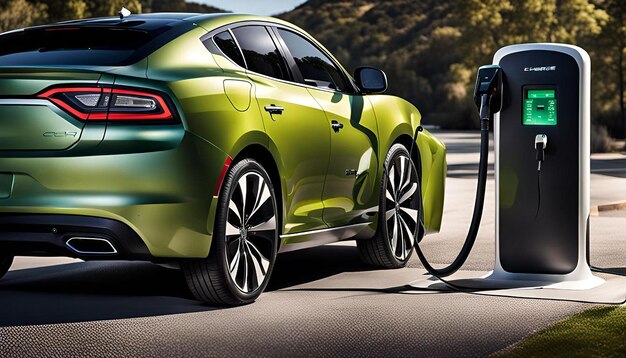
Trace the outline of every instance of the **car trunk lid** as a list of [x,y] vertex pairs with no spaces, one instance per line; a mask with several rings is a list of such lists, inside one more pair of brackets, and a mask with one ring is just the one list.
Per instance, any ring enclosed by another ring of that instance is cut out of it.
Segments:
[[95,71],[85,71],[65,69],[45,68],[28,68],[0,67],[0,150],[5,151],[34,150],[63,150],[69,148],[80,140],[85,123],[75,118],[49,100],[36,96],[51,87],[67,84],[79,84],[89,86],[96,86],[102,75]]

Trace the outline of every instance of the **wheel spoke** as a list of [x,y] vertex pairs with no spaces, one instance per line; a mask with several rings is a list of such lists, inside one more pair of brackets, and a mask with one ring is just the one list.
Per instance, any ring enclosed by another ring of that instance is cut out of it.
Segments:
[[410,184],[412,178],[410,169],[412,169],[410,163],[409,159],[405,157],[401,157],[402,168],[403,172],[403,176],[404,180],[401,184],[398,190],[399,194]]
[[261,253],[252,242],[248,241],[246,243],[249,255],[251,260],[253,264],[253,268],[255,272],[255,276],[257,281],[257,286],[261,284],[267,274],[269,266],[269,260],[264,256]]
[[271,197],[270,191],[268,187],[260,176],[258,176],[259,182],[258,188],[255,200],[255,203],[253,208],[248,216],[248,221]]
[[393,209],[387,210],[385,216],[385,220],[388,221],[393,217],[394,217],[396,213],[395,208]]
[[398,184],[397,190],[400,190],[404,181],[405,171],[404,165],[405,165],[403,158],[404,157],[399,157],[398,159],[399,165],[398,165],[400,172],[400,179]]
[[391,243],[392,251],[394,254],[395,256],[396,247],[398,240],[398,222],[397,215],[394,216],[392,234]]
[[[402,225],[406,231],[407,236],[409,245],[408,249],[410,250],[413,246],[414,242],[414,234],[407,224],[401,216],[399,216],[399,219]],[[406,254],[406,249],[405,252]]]
[[407,214],[413,221],[413,223],[417,224],[418,220],[418,210],[409,208],[401,207],[400,206],[400,210]]
[[268,199],[254,214],[248,217],[247,223],[246,227],[254,227],[262,224],[270,220],[274,215],[273,205],[273,201]]
[[236,279],[236,275],[237,275],[241,256],[240,253],[239,244],[236,251],[236,252],[232,260],[229,264],[229,270],[234,282]]
[[399,226],[398,230],[399,234],[398,237],[398,241],[396,244],[397,249],[399,246],[400,250],[400,254],[399,258],[402,260],[406,259],[405,258],[405,253],[406,249],[405,246],[404,233],[404,229],[402,225],[400,216],[398,214],[397,217],[397,226]]
[[241,209],[240,214],[240,220],[243,226],[246,222],[245,214],[246,214],[247,191],[247,178],[249,174],[246,174],[239,179],[238,184],[241,193],[242,201]]
[[415,193],[418,186],[417,183],[412,183],[412,184],[408,190],[403,194],[401,196],[399,200],[398,201],[399,205],[403,203]]
[[261,231],[276,230],[276,223],[275,216],[273,216],[264,222],[251,227],[247,230],[256,232]]
[[239,236],[240,234],[240,230],[232,224],[230,222],[226,221],[225,235],[228,236],[235,236],[235,235]]
[[236,203],[231,199],[229,202],[229,209],[234,213],[236,218],[239,222],[238,221],[239,226],[242,226],[243,225],[242,214],[240,211],[240,210]]
[[248,273],[249,269],[248,260],[249,260],[247,252],[247,248],[244,247],[241,251],[243,256],[243,261],[244,265],[243,270],[243,287],[240,288],[245,292],[249,292],[248,285],[249,274]]

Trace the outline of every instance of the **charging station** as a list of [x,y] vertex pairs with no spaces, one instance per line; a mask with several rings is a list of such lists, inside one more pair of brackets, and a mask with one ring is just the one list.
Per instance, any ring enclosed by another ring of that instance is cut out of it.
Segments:
[[[416,252],[427,271],[434,277],[454,289],[492,289],[543,288],[556,289],[563,293],[551,293],[551,298],[572,297],[571,290],[590,290],[605,283],[603,279],[593,275],[589,264],[590,170],[590,98],[591,66],[588,53],[577,46],[559,44],[522,44],[504,47],[496,52],[492,65],[479,67],[473,98],[479,110],[481,129],[481,144],[477,192],[471,224],[464,245],[453,263],[443,268],[435,268],[428,262],[419,245],[415,245]],[[463,286],[441,279],[453,274],[464,264],[474,244],[481,220],[487,176],[489,124],[494,121],[495,181],[496,198],[495,217],[495,265],[493,271],[480,277],[463,277]],[[541,290],[544,294],[518,290],[507,294],[520,297],[545,297],[550,290]],[[412,287],[432,288],[432,279],[413,282]]]
[[589,262],[590,168],[590,58],[586,51],[578,47],[559,44],[522,44],[502,48],[495,54],[493,64],[501,67],[503,73],[502,108],[494,117],[496,205],[496,256],[494,272],[490,277],[496,279],[535,281],[550,284],[552,288],[587,289],[603,283],[602,279],[592,275]]

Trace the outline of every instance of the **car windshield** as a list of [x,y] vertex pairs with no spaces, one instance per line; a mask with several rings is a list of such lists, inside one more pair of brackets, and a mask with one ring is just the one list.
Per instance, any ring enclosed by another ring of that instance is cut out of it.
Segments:
[[7,33],[0,36],[0,66],[72,65],[119,66],[129,64],[139,59],[136,54],[159,35],[170,29],[170,27],[164,26],[150,30],[128,28],[93,26],[60,27],[33,28]]

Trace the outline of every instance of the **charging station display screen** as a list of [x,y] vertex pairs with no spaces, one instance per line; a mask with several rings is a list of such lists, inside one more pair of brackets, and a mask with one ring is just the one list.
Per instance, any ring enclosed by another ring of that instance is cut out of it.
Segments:
[[556,89],[552,88],[547,88],[545,89],[527,89],[523,91],[525,92],[523,107],[523,125],[557,125],[557,108]]

